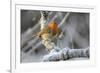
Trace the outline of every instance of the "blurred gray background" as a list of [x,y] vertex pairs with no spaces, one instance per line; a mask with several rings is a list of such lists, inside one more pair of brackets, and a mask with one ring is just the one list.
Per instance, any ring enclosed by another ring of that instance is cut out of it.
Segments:
[[[48,22],[52,20],[55,20],[56,21],[58,25],[62,22],[65,16],[69,13],[70,13],[64,21],[64,23],[59,27],[62,31],[64,35],[61,39],[57,39],[56,41],[56,45],[61,48],[63,48],[67,47],[77,49],[89,47],[89,33],[90,35],[89,29],[90,31],[89,26],[89,13],[83,13],[67,12],[57,12],[47,11],[48,13],[48,20],[47,20]],[[32,37],[33,34],[35,34],[40,31],[40,26],[39,21],[41,16],[40,11],[30,10],[21,10],[21,33],[20,31],[21,35],[21,61],[22,63],[31,62],[41,62],[41,58],[42,59],[44,55],[48,54],[48,52],[45,48],[41,43],[40,39],[39,39],[36,37]]]

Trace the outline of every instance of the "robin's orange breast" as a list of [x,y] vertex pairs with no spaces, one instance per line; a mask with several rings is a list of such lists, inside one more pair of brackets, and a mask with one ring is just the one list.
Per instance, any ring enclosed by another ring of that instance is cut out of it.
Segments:
[[48,23],[48,26],[52,31],[54,34],[58,33],[59,29],[57,23],[53,21],[53,23],[52,21],[49,25]]

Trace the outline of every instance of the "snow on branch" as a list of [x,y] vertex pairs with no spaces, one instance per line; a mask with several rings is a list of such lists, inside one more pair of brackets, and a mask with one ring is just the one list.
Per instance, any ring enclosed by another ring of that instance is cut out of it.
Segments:
[[49,61],[55,61],[66,60],[74,58],[81,58],[79,57],[83,58],[81,57],[85,58],[89,58],[89,48],[81,49],[75,49],[65,48],[61,49],[58,48],[51,50],[51,52],[47,55],[44,56],[42,61],[46,62]]

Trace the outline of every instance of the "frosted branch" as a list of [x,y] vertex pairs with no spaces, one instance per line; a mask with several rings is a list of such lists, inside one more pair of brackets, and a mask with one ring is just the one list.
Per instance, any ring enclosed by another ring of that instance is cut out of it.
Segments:
[[65,49],[57,50],[59,49],[54,49],[47,55],[43,57],[43,61],[54,61],[67,60],[73,58],[81,58],[79,57],[83,58],[81,57],[85,58],[89,58],[89,48],[81,49],[75,49],[63,48]]

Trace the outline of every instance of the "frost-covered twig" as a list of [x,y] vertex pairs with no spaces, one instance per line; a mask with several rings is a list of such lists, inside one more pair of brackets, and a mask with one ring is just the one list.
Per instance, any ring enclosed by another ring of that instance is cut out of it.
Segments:
[[61,49],[59,51],[58,47],[57,49],[53,49],[49,54],[43,57],[43,61],[54,61],[67,60],[73,58],[78,58],[82,57],[85,58],[89,58],[89,48],[81,49],[71,49],[67,48]]
[[66,14],[60,23],[58,27],[60,27],[64,24],[65,20],[69,17],[70,13],[69,11],[67,14],[66,12]]

